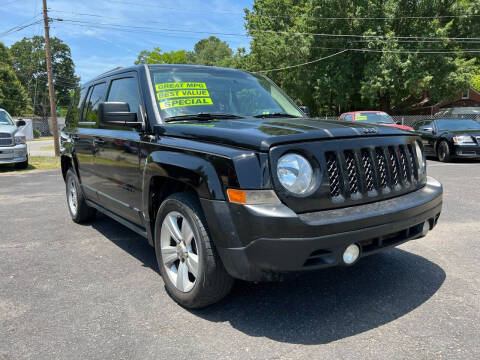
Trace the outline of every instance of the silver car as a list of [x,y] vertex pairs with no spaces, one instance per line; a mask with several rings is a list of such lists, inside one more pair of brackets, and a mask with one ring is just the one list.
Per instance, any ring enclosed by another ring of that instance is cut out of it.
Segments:
[[15,164],[16,168],[24,169],[28,167],[28,154],[27,150],[26,137],[20,128],[26,125],[25,120],[18,120],[16,123],[5,109],[0,109],[0,164]]

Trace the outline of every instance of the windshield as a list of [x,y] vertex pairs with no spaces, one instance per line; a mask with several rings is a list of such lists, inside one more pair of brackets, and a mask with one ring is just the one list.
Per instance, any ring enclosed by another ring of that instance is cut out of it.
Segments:
[[393,124],[395,123],[391,117],[387,114],[382,112],[377,112],[373,113],[369,112],[356,112],[355,115],[354,120],[357,121],[362,121],[370,123],[384,123]]
[[5,111],[4,110],[0,110],[0,125],[14,125],[13,121],[9,114]]
[[473,120],[469,119],[441,119],[436,121],[436,124],[439,130],[480,130],[480,124],[477,122]]
[[227,69],[217,69],[177,67],[171,67],[157,68],[153,67],[150,69],[156,100],[163,120],[174,116],[195,115],[200,113],[219,114],[229,114],[239,116],[253,116],[273,114],[283,114],[296,117],[303,117],[303,115],[286,95],[270,81],[263,77]]

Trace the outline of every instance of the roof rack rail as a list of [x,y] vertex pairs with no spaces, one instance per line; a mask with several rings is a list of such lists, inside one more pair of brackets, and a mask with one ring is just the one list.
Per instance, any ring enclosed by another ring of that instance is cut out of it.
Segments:
[[123,68],[122,66],[118,66],[99,75],[97,76],[99,77],[109,73]]

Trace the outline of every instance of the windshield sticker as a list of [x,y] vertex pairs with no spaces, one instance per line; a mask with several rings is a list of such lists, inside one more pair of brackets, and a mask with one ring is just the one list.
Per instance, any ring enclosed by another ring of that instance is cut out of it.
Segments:
[[366,115],[356,114],[355,115],[355,120],[367,120],[367,116]]
[[155,85],[157,100],[159,101],[159,105],[162,110],[178,107],[206,105],[213,105],[213,102],[208,91],[205,83],[193,82],[173,82],[169,83],[161,83]]

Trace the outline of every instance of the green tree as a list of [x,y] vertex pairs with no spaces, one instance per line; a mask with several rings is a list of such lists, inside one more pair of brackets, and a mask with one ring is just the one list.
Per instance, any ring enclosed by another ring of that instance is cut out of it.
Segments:
[[154,47],[153,51],[142,50],[138,56],[134,64],[184,64],[188,63],[187,55],[185,50],[172,51],[168,52],[164,52],[158,47]]
[[[312,61],[348,49],[362,49],[366,50],[348,50],[333,57],[304,66],[273,72],[267,72],[268,76],[278,83],[297,101],[309,106],[314,114],[337,114],[346,110],[378,108],[388,111],[401,110],[407,99],[416,99],[426,90],[435,101],[453,95],[471,82],[478,56],[461,51],[471,45],[454,41],[431,42],[426,39],[410,39],[406,37],[472,37],[479,25],[476,17],[427,19],[417,18],[438,15],[479,14],[479,2],[454,1],[444,2],[432,0],[388,0],[379,2],[372,0],[326,0],[321,2],[314,0],[255,0],[251,11],[246,9],[246,28],[252,39],[249,53],[244,63],[251,71],[280,68]],[[423,49],[457,51],[452,54],[416,54]],[[345,35],[363,35],[359,37],[329,36],[324,34]]]
[[146,50],[142,50],[139,54],[134,64],[193,64],[217,66],[229,66],[236,63],[235,61],[240,59],[240,57],[232,58],[233,52],[226,42],[214,36],[209,36],[211,37],[198,41],[194,46],[194,51],[179,50],[177,51],[163,52],[159,47],[155,47],[152,51]]
[[[34,113],[46,117],[50,113],[46,63],[45,58],[45,41],[43,36],[35,36],[31,38],[25,38],[13,44],[10,49],[13,59],[13,69],[21,83],[24,85],[32,104]],[[70,103],[70,92],[78,86],[79,78],[74,75],[74,65],[69,46],[59,39],[54,37],[50,39],[52,54],[52,63],[53,79],[55,87],[56,103],[57,107],[68,107]]]
[[233,52],[227,43],[214,36],[210,36],[197,42],[194,46],[194,51],[188,53],[190,62],[195,64],[215,66],[223,66],[227,64],[230,60],[232,56]]
[[12,116],[20,115],[28,110],[27,97],[25,90],[12,69],[13,60],[7,47],[2,43],[0,43],[0,107],[8,111]]

